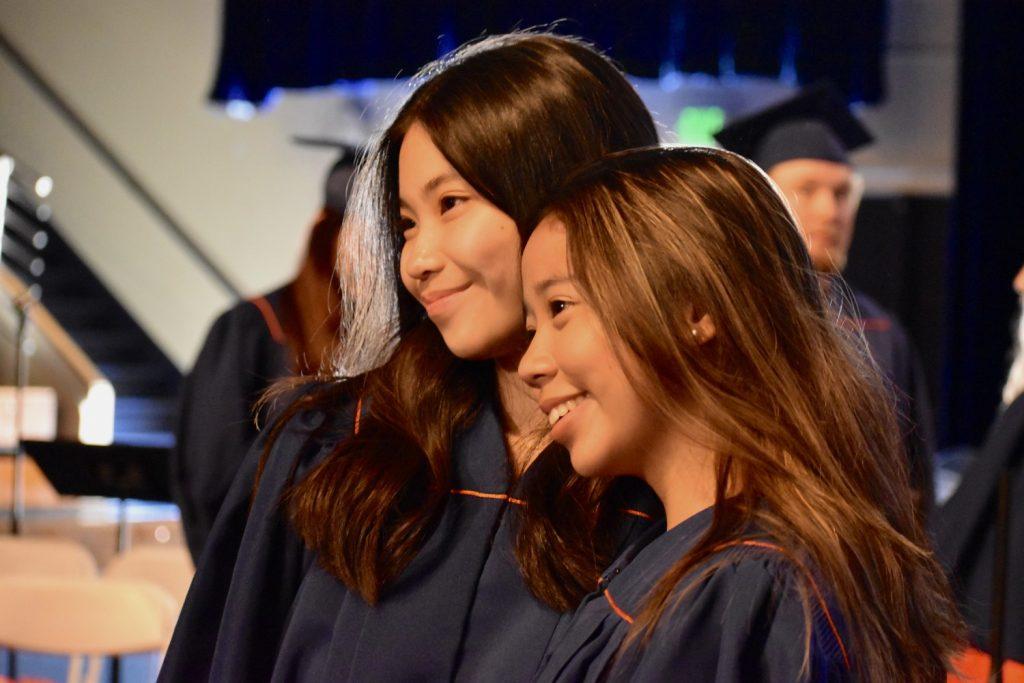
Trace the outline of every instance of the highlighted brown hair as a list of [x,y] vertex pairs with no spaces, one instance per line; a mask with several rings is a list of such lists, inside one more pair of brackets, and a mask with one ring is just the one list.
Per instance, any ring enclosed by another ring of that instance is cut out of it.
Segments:
[[[752,523],[795,554],[811,559],[835,597],[849,631],[856,674],[863,680],[931,681],[940,679],[961,636],[961,624],[945,577],[916,518],[893,410],[894,401],[868,357],[863,339],[841,329],[835,308],[827,300],[787,206],[765,174],[738,155],[701,148],[655,148],[613,155],[580,172],[545,210],[565,223],[571,273],[617,345],[617,353],[637,369],[637,393],[669,421],[685,414],[698,416],[713,435],[717,454],[716,503],[712,524],[697,546],[672,568],[655,589],[633,627],[630,643],[647,639],[660,618],[678,602],[680,582],[696,570],[706,568],[722,545],[742,539]],[[691,338],[687,305],[711,316],[716,336],[702,345]],[[804,594],[805,612],[810,617],[811,597]]]
[[[397,158],[404,135],[414,122],[421,123],[452,166],[487,199],[513,218],[525,237],[547,193],[577,167],[606,153],[658,142],[654,123],[636,92],[612,63],[578,40],[545,34],[521,33],[484,39],[425,69],[414,81],[416,89],[391,123],[370,146],[357,174],[341,236],[342,342],[334,365],[337,378],[323,383],[287,409],[268,439],[267,454],[287,418],[305,409],[337,410],[341,398],[356,392],[366,405],[358,433],[342,440],[329,457],[287,492],[286,503],[296,529],[327,570],[371,603],[378,600],[413,558],[433,528],[451,493],[451,454],[455,437],[473,422],[482,402],[498,402],[494,362],[468,362],[452,356],[434,325],[402,286],[398,274],[399,255]],[[517,534],[516,553],[527,584],[537,596],[557,609],[568,610],[590,589],[611,547],[601,535],[602,486],[576,478],[563,455],[548,451],[533,464]]]

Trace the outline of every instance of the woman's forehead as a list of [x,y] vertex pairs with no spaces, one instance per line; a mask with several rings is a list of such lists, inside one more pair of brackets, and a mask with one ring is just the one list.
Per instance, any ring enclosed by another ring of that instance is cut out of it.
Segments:
[[523,253],[523,278],[529,288],[542,289],[553,278],[566,278],[568,273],[566,233],[564,223],[555,216],[549,215],[542,219],[529,237]]

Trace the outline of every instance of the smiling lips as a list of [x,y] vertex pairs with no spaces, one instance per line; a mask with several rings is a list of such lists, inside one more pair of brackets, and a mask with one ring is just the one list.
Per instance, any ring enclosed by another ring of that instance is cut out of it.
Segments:
[[549,426],[553,427],[559,420],[570,412],[582,401],[585,395],[581,394],[561,402],[546,411],[548,416]]
[[419,299],[426,309],[428,313],[442,305],[448,298],[465,290],[469,287],[468,283],[458,287],[429,291],[421,293]]

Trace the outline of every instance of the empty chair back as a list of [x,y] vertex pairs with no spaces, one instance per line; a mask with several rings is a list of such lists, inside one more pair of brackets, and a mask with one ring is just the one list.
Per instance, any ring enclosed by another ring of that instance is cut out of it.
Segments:
[[161,650],[165,637],[165,618],[151,592],[132,582],[108,580],[18,576],[0,578],[0,646],[14,649],[53,654],[111,655]]
[[90,578],[97,576],[97,566],[94,556],[85,548],[73,540],[0,535],[0,576],[25,576],[79,578]]
[[74,579],[58,577],[0,576],[0,648],[72,657],[68,680],[79,681],[81,666],[87,657],[89,663],[85,681],[96,681],[101,671],[101,657],[149,652],[162,653],[169,639],[176,607],[171,599],[162,589],[145,583],[104,579]]
[[111,578],[140,580],[151,582],[165,589],[179,606],[183,603],[194,573],[193,563],[186,547],[182,546],[165,546],[151,545],[136,547],[114,557],[104,570],[104,576]]

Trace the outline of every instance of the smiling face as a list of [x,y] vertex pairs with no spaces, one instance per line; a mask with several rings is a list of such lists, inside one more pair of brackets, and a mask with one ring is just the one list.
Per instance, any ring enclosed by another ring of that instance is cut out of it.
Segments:
[[499,358],[520,348],[523,322],[520,265],[520,237],[514,220],[487,200],[456,171],[432,141],[426,129],[415,122],[405,134],[399,153],[398,180],[404,243],[401,254],[400,271],[403,284],[423,307],[440,332],[451,352],[464,359]]
[[862,182],[849,165],[830,161],[803,158],[784,161],[773,166],[768,173],[789,201],[806,242],[811,259],[816,269],[821,272],[838,273],[844,269],[853,235]]
[[565,228],[558,219],[550,216],[542,220],[529,239],[523,255],[523,279],[528,329],[533,332],[533,338],[519,365],[519,375],[534,389],[541,409],[548,417],[551,438],[569,449],[573,467],[583,476],[645,475],[645,455],[658,450],[657,440],[670,432],[654,412],[644,405],[614,352],[612,345],[595,312],[581,295],[569,273]]

